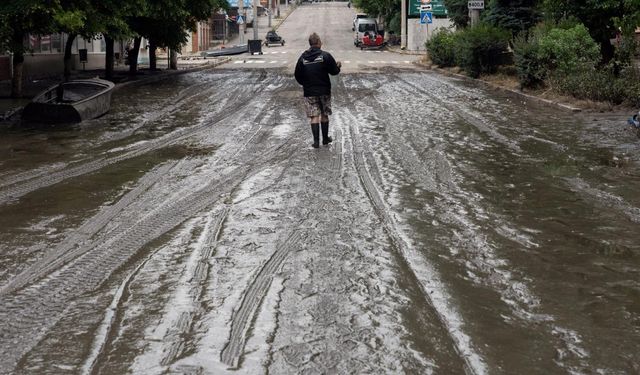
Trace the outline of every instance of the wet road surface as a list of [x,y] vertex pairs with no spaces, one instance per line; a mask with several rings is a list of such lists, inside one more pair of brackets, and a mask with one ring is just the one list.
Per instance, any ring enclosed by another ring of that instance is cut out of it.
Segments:
[[306,373],[634,374],[640,372],[640,196],[639,139],[624,126],[625,117],[615,114],[573,114],[439,74],[389,67],[343,75],[334,86],[333,145],[316,150],[310,147],[310,132],[300,100],[301,91],[287,69],[214,69],[120,89],[107,116],[67,129],[2,129],[0,148],[0,369],[6,373]]

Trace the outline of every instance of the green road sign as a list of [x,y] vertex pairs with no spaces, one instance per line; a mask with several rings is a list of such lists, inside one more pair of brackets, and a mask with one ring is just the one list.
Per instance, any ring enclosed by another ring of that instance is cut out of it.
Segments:
[[420,16],[420,10],[431,12],[433,13],[433,16],[442,17],[446,17],[448,13],[444,5],[444,0],[409,0],[409,16]]

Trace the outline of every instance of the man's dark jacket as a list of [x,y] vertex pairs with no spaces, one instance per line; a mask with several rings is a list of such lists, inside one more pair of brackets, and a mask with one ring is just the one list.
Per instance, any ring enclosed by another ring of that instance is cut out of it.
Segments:
[[331,54],[316,47],[311,47],[302,54],[298,60],[295,69],[295,78],[297,82],[303,86],[304,93],[304,97],[328,95],[331,95],[331,86],[329,74],[334,75],[339,74],[340,70],[335,60]]

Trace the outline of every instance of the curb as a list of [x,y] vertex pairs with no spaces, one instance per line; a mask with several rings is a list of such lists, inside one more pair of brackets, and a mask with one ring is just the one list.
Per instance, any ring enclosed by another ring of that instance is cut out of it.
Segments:
[[443,75],[450,76],[471,81],[480,83],[491,88],[511,93],[528,99],[537,102],[556,106],[562,109],[567,110],[573,112],[581,112],[583,108],[574,107],[570,105],[557,101],[542,98],[511,89],[478,79],[476,79],[463,75],[456,73],[450,72],[441,68],[435,68],[422,64],[418,64],[436,72]]
[[113,90],[114,92],[124,87],[131,86],[131,85],[149,83],[159,81],[166,78],[189,73],[212,69],[227,62],[231,60],[229,57],[224,57],[224,58],[217,60],[210,64],[203,64],[203,66],[178,70],[174,70],[167,72],[162,73],[151,77],[147,77],[137,80],[126,81],[121,83],[116,84]]
[[387,47],[387,51],[398,54],[405,55],[412,55],[417,56],[422,55],[426,55],[426,51],[415,51],[403,50],[399,47],[395,47],[391,48]]
[[[139,79],[126,81],[115,84],[112,93],[129,86],[140,84],[144,84],[159,81],[163,79],[183,74],[207,70],[212,69],[231,60],[228,56],[223,58],[201,66],[179,70],[165,71],[153,76]],[[0,112],[0,121],[4,121],[8,120],[13,116],[21,111],[24,106],[18,106],[10,109],[4,112]]]
[[293,5],[288,8],[288,11],[284,17],[279,19],[279,21],[274,27],[273,25],[273,29],[277,30],[284,22],[290,15],[294,11],[297,9],[298,5],[299,4],[294,4],[296,5]]

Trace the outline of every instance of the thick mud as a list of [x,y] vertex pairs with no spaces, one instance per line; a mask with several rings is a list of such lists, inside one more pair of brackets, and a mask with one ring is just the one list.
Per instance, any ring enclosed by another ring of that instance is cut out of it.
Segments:
[[310,147],[311,135],[300,99],[301,91],[288,71],[205,71],[122,89],[114,97],[113,109],[104,117],[67,129],[2,129],[0,145],[0,370],[4,373],[413,373],[513,374],[518,373],[636,373],[640,371],[640,234],[640,174],[637,135],[626,127],[624,115],[588,113],[577,115],[437,74],[387,69],[383,73],[344,74],[336,83],[331,124],[334,144],[317,150]]

